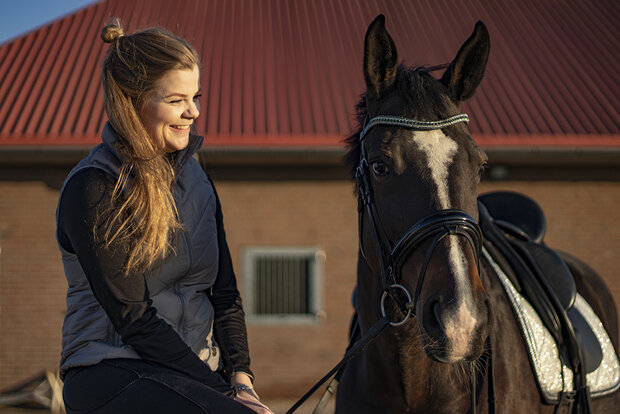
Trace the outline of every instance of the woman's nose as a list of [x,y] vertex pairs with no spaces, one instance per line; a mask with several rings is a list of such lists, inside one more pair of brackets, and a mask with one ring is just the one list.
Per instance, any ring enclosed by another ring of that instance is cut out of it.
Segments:
[[193,100],[187,108],[184,114],[187,118],[196,119],[199,115],[200,111],[198,102],[193,102]]

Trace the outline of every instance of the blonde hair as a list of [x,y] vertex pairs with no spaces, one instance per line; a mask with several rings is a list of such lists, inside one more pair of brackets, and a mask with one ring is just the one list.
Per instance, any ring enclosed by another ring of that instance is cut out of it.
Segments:
[[151,28],[125,35],[119,19],[115,19],[104,27],[101,34],[102,40],[110,45],[103,62],[102,78],[105,106],[110,124],[119,136],[116,149],[122,157],[123,163],[112,197],[112,209],[98,225],[96,232],[103,230],[103,239],[107,247],[115,241],[123,242],[130,249],[124,273],[147,271],[158,260],[165,258],[173,249],[171,240],[176,232],[182,228],[172,192],[175,178],[174,171],[166,155],[165,142],[157,142],[147,131],[140,116],[150,93],[154,91],[165,74],[172,70],[200,67],[198,56],[193,46],[183,39],[163,29]]

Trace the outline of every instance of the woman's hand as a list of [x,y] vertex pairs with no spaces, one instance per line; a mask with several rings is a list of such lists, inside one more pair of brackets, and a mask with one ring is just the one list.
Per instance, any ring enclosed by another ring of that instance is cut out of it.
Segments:
[[256,393],[252,390],[243,390],[238,392],[236,398],[235,396],[235,401],[239,402],[257,413],[262,414],[273,414],[273,412],[266,406],[260,402]]
[[261,403],[258,394],[254,391],[250,377],[243,373],[235,373],[231,379],[231,384],[237,391],[237,395],[234,399],[237,401],[251,409],[257,413],[262,414],[274,414],[268,407]]

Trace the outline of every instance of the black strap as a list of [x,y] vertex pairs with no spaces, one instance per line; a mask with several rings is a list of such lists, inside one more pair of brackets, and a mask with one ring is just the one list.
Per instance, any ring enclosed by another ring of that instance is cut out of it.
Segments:
[[285,413],[290,414],[297,410],[320,386],[330,378],[353,358],[362,352],[369,343],[373,340],[387,327],[390,322],[390,318],[387,315],[375,323],[364,336],[348,349],[343,358],[339,363],[322,378],[303,396]]
[[330,400],[335,394],[339,384],[340,377],[343,371],[341,368],[336,374],[334,378],[330,381],[316,406],[312,412],[312,414],[322,414]]
[[482,203],[479,203],[479,213],[481,226],[486,240],[492,244],[505,260],[511,269],[503,269],[511,281],[515,279],[521,279],[518,284],[526,297],[537,311],[541,319],[557,343],[561,344],[563,340],[562,336],[560,320],[557,314],[554,310],[553,305],[537,278],[532,272],[520,255],[515,252],[515,247],[494,224],[487,210]]
[[[564,307],[528,250],[524,248],[520,241],[507,237],[498,230],[484,205],[479,203],[480,220],[485,237],[490,241],[508,263],[514,272],[522,279],[521,287],[524,295],[532,305],[558,345],[561,361],[568,362],[573,371],[574,388],[576,392],[574,408],[576,412],[586,414],[590,413],[590,399],[588,387],[586,381],[586,374],[582,355],[577,342],[574,330]],[[558,405],[563,403],[561,398]]]

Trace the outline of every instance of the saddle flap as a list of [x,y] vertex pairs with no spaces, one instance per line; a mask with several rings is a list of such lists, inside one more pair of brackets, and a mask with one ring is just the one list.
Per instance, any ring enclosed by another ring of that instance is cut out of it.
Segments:
[[586,373],[594,372],[601,364],[603,357],[601,346],[596,336],[582,314],[575,308],[571,308],[567,313],[569,319],[572,325],[581,354],[584,367]]
[[573,306],[576,295],[576,285],[573,276],[565,263],[558,253],[544,245],[526,241],[523,245],[538,267],[541,275],[546,281],[552,291],[557,297],[563,309],[568,310]]
[[543,212],[541,208],[534,200],[520,193],[505,191],[487,193],[479,196],[479,200],[484,204],[492,217],[495,223],[505,231],[521,239],[541,243],[544,237],[546,229],[546,220]]

